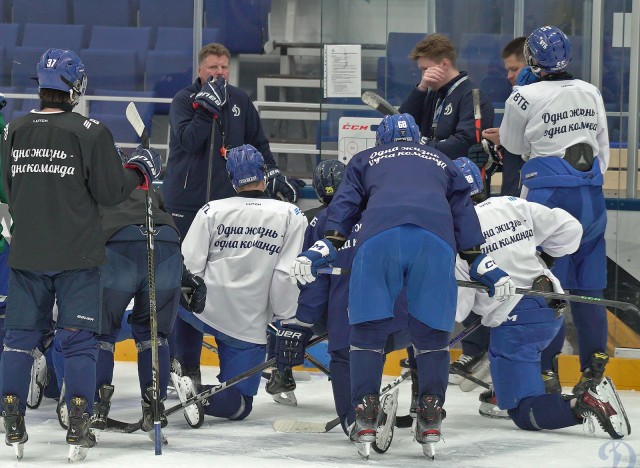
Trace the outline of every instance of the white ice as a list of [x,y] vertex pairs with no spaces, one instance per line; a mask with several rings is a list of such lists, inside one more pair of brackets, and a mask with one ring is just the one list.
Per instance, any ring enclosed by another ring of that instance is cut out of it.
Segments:
[[[489,419],[478,415],[478,390],[464,394],[455,386],[449,386],[446,403],[447,417],[443,424],[444,441],[437,445],[436,460],[430,463],[422,454],[422,449],[412,438],[410,429],[396,429],[393,442],[387,453],[382,455],[372,452],[369,462],[361,461],[354,447],[338,426],[328,433],[314,434],[287,434],[274,432],[271,425],[275,419],[295,419],[304,421],[325,422],[335,418],[330,382],[320,374],[313,373],[310,381],[299,382],[297,391],[298,407],[289,407],[276,404],[264,390],[264,379],[254,402],[254,411],[245,421],[233,422],[207,416],[201,429],[191,429],[180,412],[173,414],[165,431],[170,444],[163,448],[163,456],[155,456],[152,443],[142,431],[132,434],[102,433],[98,445],[91,449],[85,461],[78,464],[95,467],[225,467],[281,467],[316,466],[320,467],[385,466],[408,468],[417,464],[446,467],[630,467],[640,462],[636,457],[640,455],[640,392],[620,391],[632,428],[632,434],[621,441],[613,441],[597,426],[595,437],[586,435],[581,425],[554,431],[530,432],[519,430],[511,421]],[[68,447],[65,441],[65,432],[57,423],[54,401],[46,399],[38,410],[27,410],[27,427],[29,435],[23,460],[16,462],[11,446],[0,449],[0,467],[67,466]],[[115,393],[110,417],[132,422],[138,419],[141,411],[136,363],[117,362],[115,372]],[[411,383],[404,382],[400,388],[399,415],[408,414]],[[214,384],[217,368],[203,367],[203,381]],[[167,407],[178,403],[173,394],[166,402]]]

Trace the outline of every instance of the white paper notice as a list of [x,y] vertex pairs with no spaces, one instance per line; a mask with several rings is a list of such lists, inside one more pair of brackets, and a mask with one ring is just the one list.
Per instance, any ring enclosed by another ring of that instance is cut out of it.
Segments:
[[361,45],[324,45],[324,97],[361,97]]

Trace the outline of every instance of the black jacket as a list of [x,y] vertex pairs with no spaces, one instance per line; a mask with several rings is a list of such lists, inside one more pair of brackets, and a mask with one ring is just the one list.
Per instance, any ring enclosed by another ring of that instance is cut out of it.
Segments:
[[12,268],[36,271],[49,271],[91,268],[104,263],[105,253],[98,205],[114,205],[124,201],[139,183],[139,177],[133,169],[123,169],[121,160],[115,148],[111,132],[103,124],[73,112],[58,112],[54,113],[32,112],[8,124],[4,133],[2,147],[2,179],[13,221],[13,228],[9,264]]

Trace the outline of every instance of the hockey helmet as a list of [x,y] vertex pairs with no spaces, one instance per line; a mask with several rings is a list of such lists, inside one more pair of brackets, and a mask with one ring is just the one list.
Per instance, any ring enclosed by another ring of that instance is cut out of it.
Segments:
[[266,167],[263,156],[256,148],[249,144],[247,144],[231,149],[227,156],[226,169],[233,186],[235,189],[254,182],[266,181]]
[[471,187],[471,191],[470,195],[472,196],[482,192],[484,190],[482,176],[480,170],[475,163],[474,163],[466,157],[461,157],[454,160],[454,164],[458,167]]
[[85,72],[85,68],[78,55],[74,52],[70,50],[54,49],[48,49],[41,57],[37,65],[37,72],[39,87],[41,89],[54,89],[69,92],[72,104],[77,104],[80,97],[85,93],[87,84],[87,77]]
[[376,131],[376,145],[386,144],[394,142],[420,142],[420,131],[414,119],[410,114],[405,113],[385,116]]
[[567,67],[571,59],[571,50],[570,41],[563,31],[554,26],[546,26],[535,29],[526,40],[524,48],[524,57],[527,64],[531,67],[533,72],[537,74],[542,70],[550,73],[562,71]]
[[342,181],[345,169],[345,165],[341,162],[337,160],[324,160],[317,165],[312,176],[312,184],[319,201],[324,204],[329,204],[332,198]]

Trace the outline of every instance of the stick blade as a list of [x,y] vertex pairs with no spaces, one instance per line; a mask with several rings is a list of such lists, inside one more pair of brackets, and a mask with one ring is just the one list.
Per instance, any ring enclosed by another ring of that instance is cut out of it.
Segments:
[[132,126],[137,135],[141,138],[142,144],[144,148],[149,148],[149,136],[141,117],[134,102],[130,102],[127,106],[126,111],[126,116],[129,122]]
[[384,115],[390,115],[399,114],[398,110],[387,101],[380,96],[376,93],[371,91],[365,91],[361,97],[362,102],[372,108],[379,111]]
[[288,420],[280,419],[273,422],[273,429],[278,432],[289,433],[326,433],[328,424],[325,422],[316,422],[292,420]]
[[474,118],[477,122],[482,117],[481,112],[481,110],[479,88],[474,88],[472,91],[473,104],[474,112]]

